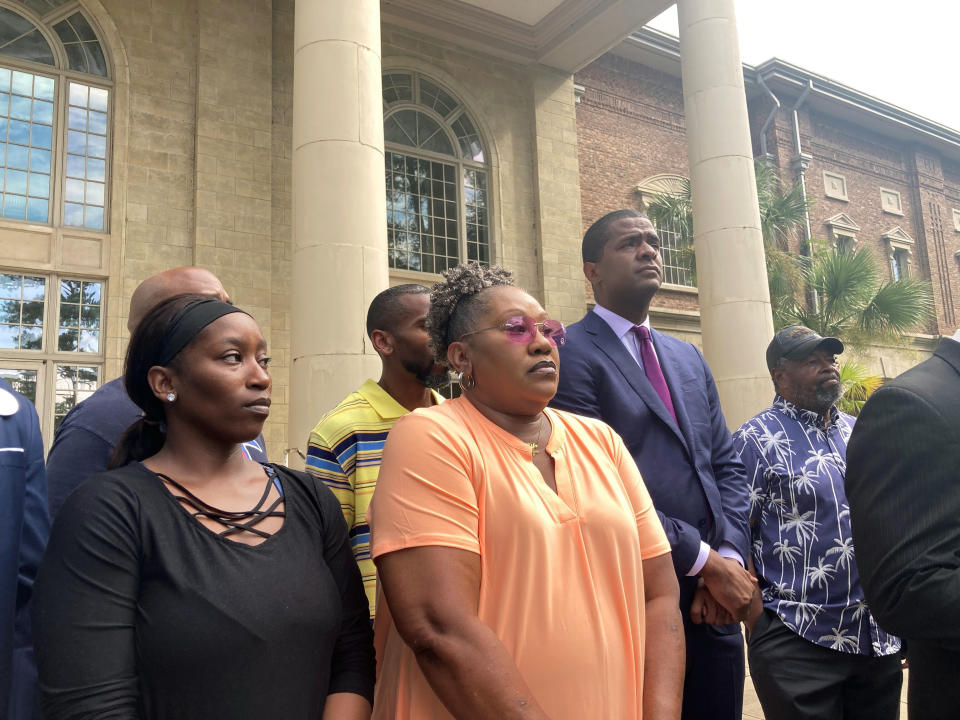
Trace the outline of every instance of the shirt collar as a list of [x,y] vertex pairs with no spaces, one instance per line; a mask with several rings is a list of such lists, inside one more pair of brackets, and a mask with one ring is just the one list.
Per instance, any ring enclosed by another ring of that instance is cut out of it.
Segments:
[[[801,408],[791,403],[777,393],[773,403],[773,407],[779,410],[791,418],[803,423],[817,428],[826,431],[828,427],[826,416],[815,411]],[[839,412],[835,404],[830,407],[829,413],[833,420],[831,424],[836,424]]]
[[953,340],[960,342],[960,330],[959,328],[953,336]]
[[[399,403],[374,380],[368,379],[357,391],[383,419],[397,419],[406,415],[410,412]],[[431,389],[430,391],[435,405],[440,403],[444,399],[437,392]]]
[[[630,332],[635,325],[629,320],[598,304],[596,304],[593,310],[596,314],[608,324],[617,336],[621,340]],[[640,325],[650,328],[649,314]]]

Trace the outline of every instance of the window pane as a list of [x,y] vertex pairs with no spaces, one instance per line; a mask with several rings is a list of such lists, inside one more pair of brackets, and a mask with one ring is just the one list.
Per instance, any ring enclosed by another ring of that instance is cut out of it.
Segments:
[[34,96],[39,99],[52,101],[54,98],[55,83],[53,79],[41,76],[35,76],[34,83]]
[[[49,194],[49,182],[50,176],[45,174],[31,173],[29,177],[29,190],[28,194],[36,198],[47,198]],[[46,201],[42,205],[46,206]]]
[[52,125],[53,121],[53,103],[35,100],[33,104],[33,121],[49,125]]
[[107,131],[107,117],[106,113],[100,112],[90,112],[88,117],[89,123],[89,130],[94,133],[105,135]]
[[76,328],[79,326],[80,314],[80,306],[66,303],[61,303],[59,315],[59,323],[62,328]]
[[100,159],[88,158],[86,164],[86,177],[90,180],[102,182],[105,180],[105,161]]
[[56,365],[56,378],[54,419],[55,427],[58,427],[64,416],[75,406],[93,394],[99,383],[99,368],[95,366],[71,365]]
[[102,230],[104,227],[104,212],[103,208],[90,205],[86,207],[85,214],[84,227],[93,230]]
[[89,134],[88,139],[87,151],[90,156],[97,158],[105,158],[106,154],[106,137],[101,135]]
[[86,131],[87,127],[87,112],[85,109],[76,107],[70,107],[68,115],[68,124],[69,128],[82,131]]
[[79,304],[81,301],[81,288],[82,282],[78,280],[62,280],[60,290],[61,302]]
[[[438,188],[442,188],[444,163],[422,161],[387,151],[385,161],[387,201],[392,210],[387,214],[388,232],[388,254],[390,267],[430,272],[434,272],[458,261],[456,233],[451,239],[447,234],[448,229],[457,224],[437,220],[438,212],[443,203],[443,197],[437,198]],[[449,256],[451,246],[454,254]]]
[[8,298],[19,299],[21,296],[21,287],[22,277],[18,275],[0,274],[0,298]]
[[79,351],[82,352],[97,353],[99,350],[99,331],[80,330],[80,336]]
[[23,298],[26,300],[44,300],[45,296],[45,281],[43,277],[37,277],[25,276],[23,279]]
[[78,83],[70,83],[69,98],[70,104],[86,108],[88,100],[88,87]]
[[73,352],[77,351],[79,339],[79,331],[74,329],[60,329],[58,332],[58,350],[64,352]]
[[691,287],[695,286],[692,269],[694,258],[689,239],[684,239],[680,227],[673,223],[667,223],[657,227],[657,233],[661,242],[661,253],[663,264],[664,282]]
[[21,326],[20,349],[29,350],[38,350],[42,349],[42,327]]
[[0,368],[0,376],[5,380],[18,392],[35,404],[36,400],[37,378],[37,371],[35,370],[12,368]]
[[81,205],[66,203],[64,207],[64,224],[71,226],[83,226],[83,205]]
[[[0,96],[0,164],[4,177],[0,184],[5,192],[0,207],[0,216],[46,223],[49,219],[49,203],[44,200],[49,195],[50,147],[52,136],[53,105],[50,101],[35,99],[35,91],[44,91],[54,80],[25,72],[4,70],[2,74],[3,89],[11,88],[12,94]],[[28,202],[27,194],[36,199]]]
[[44,173],[50,173],[51,165],[51,154],[49,150],[33,149],[30,152],[30,170],[35,172]]
[[44,309],[43,295],[44,279],[40,277],[11,274],[1,274],[0,279],[0,295],[4,298],[0,301],[0,347],[8,349],[40,349],[42,342],[42,332]]
[[85,170],[84,157],[76,155],[67,155],[67,176],[70,177],[83,178],[85,175]]
[[108,91],[101,88],[90,87],[89,90],[89,109],[106,112],[108,108]]
[[0,323],[9,324],[19,324],[20,318],[20,302],[17,300],[0,300]]
[[[105,110],[108,97],[106,89],[94,88],[70,82],[70,95],[67,170],[67,181],[65,189],[64,224],[96,230],[104,230],[106,196],[105,185],[106,178],[107,126],[108,119]],[[99,109],[88,109],[88,104]],[[82,184],[81,179],[88,181]]]
[[84,182],[81,180],[71,179],[67,179],[65,186],[65,197],[68,202],[84,203]]
[[28,163],[29,147],[10,144],[7,148],[7,167],[20,169],[24,170],[28,170]]
[[95,282],[83,282],[82,289],[82,298],[85,303],[99,304],[101,295],[101,283]]
[[49,45],[43,36],[30,21],[9,9],[0,7],[0,54],[6,55],[50,65],[54,65],[54,57]]
[[83,305],[81,311],[81,328],[98,330],[100,326],[100,307],[96,305]]
[[49,219],[49,200],[45,198],[34,198],[32,197],[27,199],[27,220],[34,222],[47,222]]
[[43,320],[44,302],[33,301],[31,302],[24,302],[22,305],[22,325],[42,326]]
[[0,349],[19,349],[19,326],[13,325],[0,325]]
[[25,219],[26,213],[26,197],[18,195],[4,194],[3,199],[3,208],[2,212],[3,216],[14,219]]

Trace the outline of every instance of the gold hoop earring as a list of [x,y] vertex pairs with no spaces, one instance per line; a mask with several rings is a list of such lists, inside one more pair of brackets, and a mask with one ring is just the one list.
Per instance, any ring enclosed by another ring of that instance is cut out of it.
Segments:
[[463,371],[458,371],[457,376],[458,382],[463,390],[473,390],[476,386],[476,381],[474,376],[465,374]]

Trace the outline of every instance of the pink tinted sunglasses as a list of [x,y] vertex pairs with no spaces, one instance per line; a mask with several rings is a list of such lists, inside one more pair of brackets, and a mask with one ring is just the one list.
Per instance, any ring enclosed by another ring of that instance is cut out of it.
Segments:
[[563,323],[557,320],[549,319],[539,322],[528,316],[516,316],[509,318],[502,324],[473,331],[461,335],[459,339],[475,334],[492,330],[500,330],[506,333],[509,340],[521,344],[528,344],[534,340],[537,330],[546,338],[551,345],[559,347],[566,343],[566,331]]

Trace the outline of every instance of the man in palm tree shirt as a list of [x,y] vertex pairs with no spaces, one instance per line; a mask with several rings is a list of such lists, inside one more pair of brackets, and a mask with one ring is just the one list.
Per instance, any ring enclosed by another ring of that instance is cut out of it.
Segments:
[[786,719],[897,719],[902,678],[898,653],[901,641],[878,627],[864,600],[852,543],[849,509],[844,490],[847,444],[855,419],[835,407],[842,393],[836,357],[844,348],[837,338],[824,337],[803,326],[791,326],[776,333],[765,354],[776,392],[773,405],[743,424],[734,435],[735,446],[745,466],[750,487],[750,517],[753,569],[758,579],[759,592],[747,621],[750,673],[767,718]]

